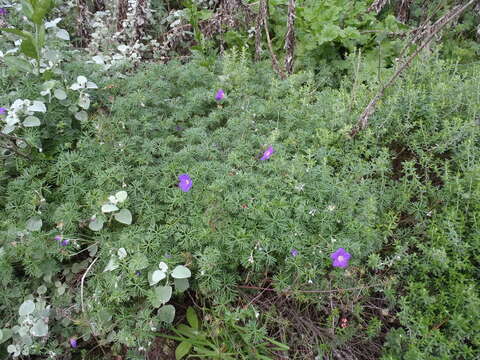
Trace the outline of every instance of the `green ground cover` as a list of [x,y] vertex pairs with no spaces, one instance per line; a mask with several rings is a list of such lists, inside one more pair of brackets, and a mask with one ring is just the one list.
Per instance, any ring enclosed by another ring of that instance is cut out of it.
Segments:
[[[346,135],[373,91],[365,82],[344,80],[340,89],[318,88],[311,73],[300,73],[280,82],[266,64],[253,65],[239,55],[230,55],[209,69],[196,60],[188,64],[148,65],[123,79],[110,79],[84,65],[71,64],[70,73],[82,73],[100,87],[92,94],[93,112],[87,120],[75,121],[65,130],[65,110],[54,101],[50,103],[41,128],[25,129],[28,140],[43,143],[42,152],[33,151],[28,158],[5,152],[0,171],[0,305],[1,351],[5,357],[12,343],[18,351],[48,357],[53,353],[86,358],[103,357],[97,345],[107,354],[127,354],[126,358],[141,358],[158,336],[183,320],[187,306],[192,305],[200,316],[206,344],[197,344],[188,351],[212,358],[276,358],[282,355],[292,359],[339,356],[349,359],[476,359],[480,351],[480,322],[478,285],[480,193],[480,66],[461,66],[433,59],[416,64],[384,99],[368,128],[353,140]],[[2,95],[2,103],[38,98],[42,83],[26,77],[25,86]],[[330,256],[341,247],[352,256],[347,267],[335,267]],[[186,192],[178,187],[180,174],[188,174],[193,186]],[[225,91],[224,99],[214,99],[219,88]],[[104,204],[115,205],[119,210],[107,211]],[[275,152],[261,160],[270,146]],[[48,320],[47,330],[36,323]]]

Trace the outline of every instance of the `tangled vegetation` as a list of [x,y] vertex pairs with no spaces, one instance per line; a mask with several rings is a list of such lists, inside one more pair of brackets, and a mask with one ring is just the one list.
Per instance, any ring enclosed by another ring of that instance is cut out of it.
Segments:
[[[192,16],[194,49],[188,58],[166,62],[147,62],[146,57],[166,59],[162,48],[136,41],[121,45],[129,30],[140,36],[137,2],[133,1],[111,44],[101,34],[110,7],[98,11],[89,49],[71,49],[66,43],[73,31],[51,17],[66,10],[47,0],[29,0],[23,9],[26,21],[14,16],[0,45],[18,44],[9,52],[2,50],[0,110],[0,350],[1,358],[82,359],[179,359],[184,358],[231,359],[477,359],[480,354],[480,305],[478,268],[480,260],[480,65],[451,55],[463,46],[450,31],[444,47],[434,45],[410,66],[385,93],[365,128],[354,137],[350,135],[359,115],[385,81],[393,75],[401,40],[381,39],[389,45],[388,56],[361,34],[371,24],[390,24],[390,31],[401,31],[407,26],[386,13],[367,11],[371,2],[359,0],[354,9],[366,17],[341,17],[345,28],[314,29],[307,21],[317,19],[316,11],[331,15],[332,24],[347,5],[339,0],[324,4],[305,2],[298,18],[298,69],[283,80],[267,59],[254,62],[252,48],[231,49],[218,56],[211,51],[215,37],[206,30],[208,19],[225,19],[226,13],[208,16],[215,3],[191,3],[180,13]],[[271,12],[272,35],[281,33],[274,14],[286,10],[280,5]],[[244,34],[240,26],[224,37],[238,43]],[[326,58],[332,60],[331,68],[317,69]],[[278,38],[272,38],[272,50],[279,52]],[[465,28],[474,28],[467,15]],[[310,45],[312,31],[318,47]],[[243,46],[254,40],[246,36]]]

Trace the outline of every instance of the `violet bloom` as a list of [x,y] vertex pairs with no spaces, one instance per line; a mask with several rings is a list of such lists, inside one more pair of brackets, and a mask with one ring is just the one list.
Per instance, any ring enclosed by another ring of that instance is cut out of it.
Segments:
[[76,348],[77,346],[77,340],[74,338],[70,338],[70,340],[69,341],[72,348]]
[[7,15],[7,10],[4,8],[0,8],[0,15],[2,16]]
[[187,174],[181,174],[178,178],[180,182],[179,183],[178,185],[183,192],[187,192],[191,189],[192,185],[192,181],[189,175]]
[[271,156],[275,151],[271,145],[264,153],[262,157],[261,156],[260,160],[266,160],[270,158]]
[[215,100],[219,101],[222,100],[225,96],[225,94],[223,90],[221,89],[219,89],[216,94],[215,96]]
[[69,242],[69,239],[65,239],[61,241],[60,245],[63,246],[68,246]]
[[0,115],[2,115],[6,113],[7,111],[7,109],[2,107],[0,107]]
[[57,235],[54,237],[54,241],[55,240],[58,242],[62,241],[63,237],[61,235]]
[[333,261],[333,266],[336,267],[346,268],[348,265],[349,260],[352,256],[342,248],[339,248],[338,250],[331,254],[331,258]]
[[296,257],[298,255],[298,251],[296,249],[292,249],[290,252],[290,254],[294,257]]

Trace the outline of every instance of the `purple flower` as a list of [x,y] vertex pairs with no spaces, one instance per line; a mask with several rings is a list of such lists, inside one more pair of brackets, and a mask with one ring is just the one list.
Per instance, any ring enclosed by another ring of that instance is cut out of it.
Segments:
[[192,185],[192,181],[189,175],[187,174],[181,174],[178,178],[180,182],[179,183],[178,185],[183,192],[187,192],[191,189]]
[[296,257],[298,255],[298,251],[296,249],[292,249],[290,252],[290,254],[294,257]]
[[140,276],[141,275],[141,271],[138,271],[138,269],[135,273],[135,275]]
[[54,241],[55,240],[58,242],[62,241],[63,237],[61,235],[57,235],[54,237]]
[[2,115],[6,113],[7,111],[7,109],[2,107],[0,107],[0,115]]
[[270,158],[271,156],[275,151],[271,145],[264,153],[262,157],[261,156],[260,160],[266,160]]
[[0,8],[0,15],[2,16],[7,15],[7,10],[4,8]]
[[69,239],[65,239],[61,241],[60,245],[63,246],[67,246],[69,243]]
[[333,266],[336,267],[346,268],[348,265],[349,260],[352,256],[342,248],[339,248],[338,250],[331,254],[331,258],[333,261]]
[[225,94],[223,90],[221,89],[219,89],[216,94],[215,96],[215,100],[219,101],[222,100],[225,96]]
[[76,338],[70,338],[70,340],[69,341],[72,348],[76,348],[77,346],[77,342]]

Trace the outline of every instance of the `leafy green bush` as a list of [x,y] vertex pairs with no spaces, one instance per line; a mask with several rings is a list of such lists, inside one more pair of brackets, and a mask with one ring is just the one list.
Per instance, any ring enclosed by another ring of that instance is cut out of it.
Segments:
[[[475,358],[479,343],[478,283],[478,226],[480,187],[478,176],[480,67],[461,69],[440,61],[415,66],[385,99],[366,131],[353,141],[345,136],[374,89],[363,83],[318,91],[310,73],[299,73],[282,82],[273,77],[268,64],[251,65],[240,56],[228,55],[215,71],[198,65],[198,60],[188,64],[150,65],[126,79],[98,81],[107,85],[99,96],[98,112],[84,121],[79,140],[53,157],[32,162],[17,156],[0,175],[0,265],[3,301],[0,307],[1,328],[11,328],[18,320],[18,308],[42,286],[48,290],[37,295],[51,307],[48,339],[29,353],[65,352],[71,337],[77,340],[80,349],[111,344],[113,353],[121,353],[123,344],[132,349],[147,348],[158,332],[173,319],[166,301],[185,302],[185,286],[175,287],[166,270],[180,266],[182,280],[191,269],[191,286],[207,303],[234,307],[239,297],[239,286],[259,286],[267,282],[299,303],[313,304],[321,313],[316,326],[331,329],[334,338],[314,339],[315,351],[328,353],[385,341],[384,359]],[[353,256],[347,269],[333,268],[330,255],[341,246]],[[131,221],[122,221],[101,207],[119,202],[132,216]],[[187,173],[194,184],[187,193],[178,188],[178,176]],[[92,226],[92,215],[103,218],[103,228]],[[262,155],[271,145],[275,151],[268,160],[261,160]],[[219,87],[225,91],[226,97],[219,101],[214,98]],[[31,218],[42,220],[40,227],[27,225]]]

